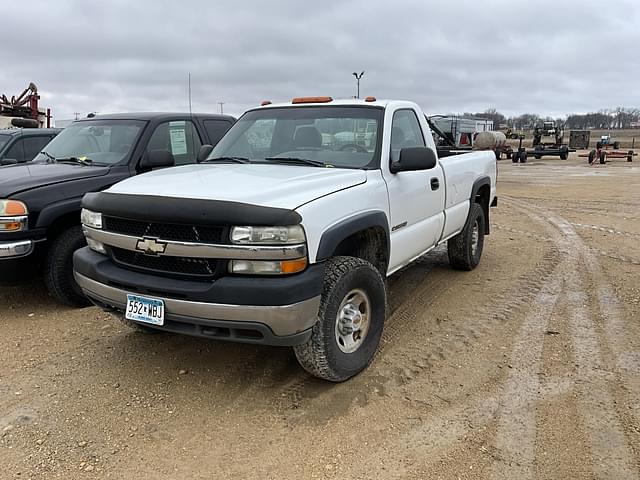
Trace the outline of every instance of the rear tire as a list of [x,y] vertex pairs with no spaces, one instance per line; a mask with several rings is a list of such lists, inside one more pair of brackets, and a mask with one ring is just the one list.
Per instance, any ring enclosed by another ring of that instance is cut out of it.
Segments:
[[335,257],[328,261],[325,269],[324,284],[317,321],[312,328],[312,335],[306,343],[294,347],[294,351],[300,365],[309,373],[319,378],[333,382],[342,382],[354,376],[363,370],[371,363],[376,351],[381,337],[386,315],[386,294],[384,282],[380,273],[370,262],[354,257]]
[[59,302],[66,305],[76,307],[85,307],[91,304],[89,300],[83,294],[81,289],[73,277],[73,253],[80,248],[84,247],[87,244],[80,225],[69,228],[59,234],[53,241],[49,249],[45,263],[44,270],[46,287],[51,295]]
[[450,265],[457,270],[464,270],[469,271],[474,269],[479,264],[483,249],[485,229],[485,217],[483,209],[478,203],[472,203],[465,227],[460,233],[448,241],[448,254]]

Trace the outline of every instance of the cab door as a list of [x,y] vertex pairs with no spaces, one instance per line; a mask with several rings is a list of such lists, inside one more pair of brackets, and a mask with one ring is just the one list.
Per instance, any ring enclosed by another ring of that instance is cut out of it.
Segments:
[[[383,169],[388,191],[390,208],[391,252],[389,266],[389,273],[400,268],[418,256],[435,246],[441,235],[444,222],[445,189],[443,172],[439,162],[434,169],[391,173],[388,167]],[[427,146],[415,109],[409,108],[399,108],[393,113],[391,130],[384,133],[390,136],[388,162],[398,161],[401,148]]]

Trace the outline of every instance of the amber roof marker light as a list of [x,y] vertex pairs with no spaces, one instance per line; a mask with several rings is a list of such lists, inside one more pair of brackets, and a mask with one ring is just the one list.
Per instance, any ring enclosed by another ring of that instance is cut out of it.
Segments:
[[334,100],[333,99],[333,98],[329,96],[318,96],[314,97],[297,97],[292,100],[293,105],[294,104],[311,103],[328,103]]
[[263,100],[260,105],[263,106],[271,105],[273,103],[269,100]]
[[368,96],[364,99],[366,103],[367,102],[375,102],[377,100],[376,97],[372,96]]

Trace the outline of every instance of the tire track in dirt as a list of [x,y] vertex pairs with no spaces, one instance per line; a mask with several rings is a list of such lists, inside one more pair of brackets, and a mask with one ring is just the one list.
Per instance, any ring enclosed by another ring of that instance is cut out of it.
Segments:
[[[557,245],[566,245],[567,258],[575,267],[566,271],[564,278],[567,291],[563,296],[570,308],[571,343],[580,381],[577,385],[583,410],[582,417],[590,439],[591,451],[594,458],[593,468],[599,479],[612,478],[638,479],[637,465],[633,460],[632,447],[625,434],[625,430],[611,392],[614,384],[636,385],[635,378],[630,382],[621,373],[625,370],[620,351],[611,345],[625,340],[621,335],[624,330],[620,316],[614,308],[613,314],[607,314],[609,305],[618,303],[611,287],[602,275],[594,279],[594,273],[601,273],[601,267],[570,223],[563,218],[539,207],[524,204],[518,200],[507,197],[506,201],[520,208],[534,220],[545,220],[558,230],[555,234]],[[604,339],[599,338],[592,316],[585,306],[588,299],[588,292],[578,274],[578,266],[584,261],[587,266],[591,277],[599,286],[596,297],[600,315],[604,321],[607,335],[604,341],[606,349],[613,351],[616,374],[608,376],[601,344]],[[630,390],[631,403],[638,405],[639,391]]]
[[509,478],[526,480],[534,477],[536,426],[535,404],[540,398],[540,382],[537,374],[541,369],[544,338],[551,317],[560,295],[562,263],[552,278],[548,281],[534,300],[534,306],[524,320],[518,334],[511,354],[512,370],[505,383],[498,413],[498,423],[495,446],[502,460],[494,463],[491,478],[499,479]]
[[613,228],[608,226],[587,224],[578,223],[574,222],[570,222],[571,225],[582,229],[588,229],[600,231],[607,233],[610,233],[631,238],[636,239],[640,238],[640,233],[629,232]]

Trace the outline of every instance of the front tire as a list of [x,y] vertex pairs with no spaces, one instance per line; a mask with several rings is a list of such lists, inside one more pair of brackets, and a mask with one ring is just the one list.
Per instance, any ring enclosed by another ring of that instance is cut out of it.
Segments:
[[457,270],[464,270],[469,271],[474,269],[479,264],[481,257],[484,243],[485,225],[485,217],[483,209],[480,205],[472,202],[466,225],[463,230],[457,235],[448,241],[448,254],[450,265]]
[[74,307],[85,307],[91,304],[89,300],[83,294],[81,289],[73,276],[73,253],[87,244],[82,231],[81,226],[74,226],[60,233],[53,241],[47,255],[44,273],[46,286],[51,295],[58,301],[63,304]]
[[353,257],[335,257],[328,261],[325,270],[324,285],[317,322],[313,325],[311,338],[304,344],[294,347],[294,351],[300,365],[312,375],[333,382],[342,382],[354,376],[366,368],[373,359],[381,337],[386,314],[386,293],[383,279],[379,271],[367,261]]

